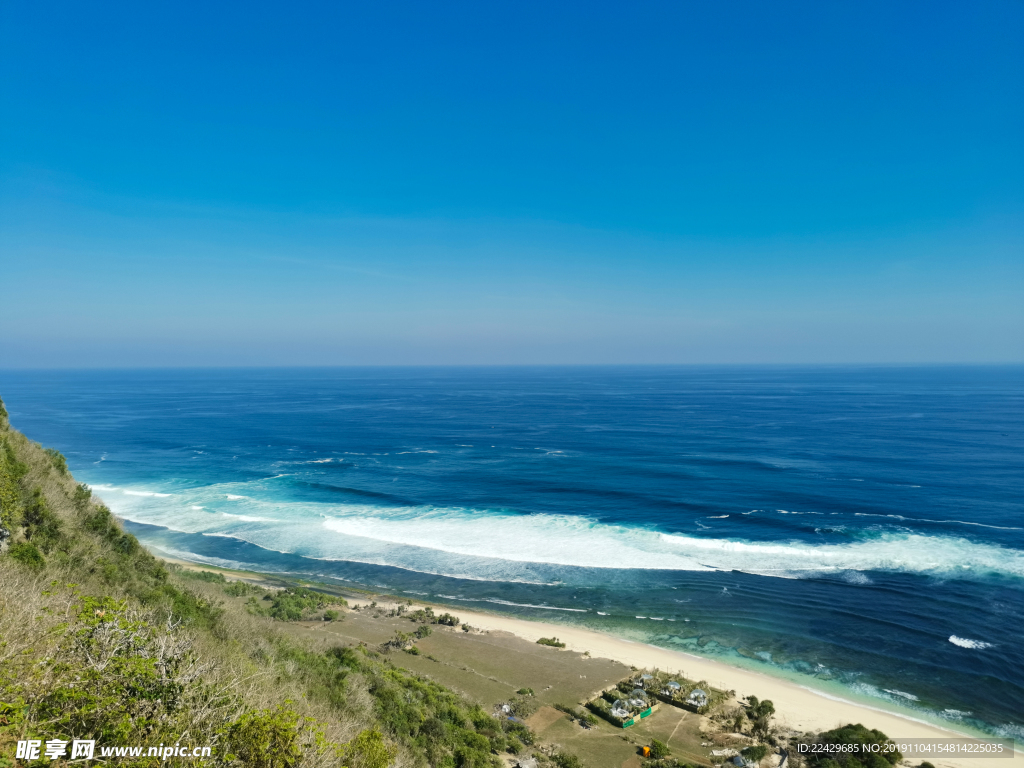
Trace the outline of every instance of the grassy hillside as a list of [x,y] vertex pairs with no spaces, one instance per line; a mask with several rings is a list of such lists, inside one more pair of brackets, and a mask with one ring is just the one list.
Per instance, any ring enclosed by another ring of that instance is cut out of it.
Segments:
[[[0,765],[65,765],[65,759],[14,760],[17,740],[94,739],[99,747],[175,745],[212,748],[204,766],[347,766],[351,768],[501,765],[498,755],[521,750],[532,741],[530,732],[522,726],[499,721],[450,690],[394,665],[385,654],[363,645],[316,647],[280,630],[287,621],[317,616],[336,619],[344,601],[308,590],[292,589],[244,601],[225,599],[248,587],[173,569],[151,556],[69,472],[63,455],[40,447],[12,428],[0,401]],[[115,759],[119,765],[160,765],[162,758],[145,756]]]

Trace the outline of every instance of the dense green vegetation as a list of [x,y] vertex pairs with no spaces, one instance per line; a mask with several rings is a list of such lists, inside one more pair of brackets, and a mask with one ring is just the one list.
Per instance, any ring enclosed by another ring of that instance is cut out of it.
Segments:
[[764,739],[768,737],[772,728],[771,720],[775,712],[774,704],[769,700],[759,700],[755,695],[747,698],[747,709],[746,716],[750,722],[751,734],[756,738]]
[[741,756],[745,758],[748,762],[757,763],[766,757],[769,753],[769,748],[765,745],[755,745],[744,748],[740,752]]
[[[499,720],[441,685],[399,668],[383,653],[363,646],[309,647],[280,632],[281,622],[313,618],[340,620],[345,600],[300,586],[274,590],[226,580],[220,573],[186,571],[163,564],[143,549],[87,487],[76,484],[59,452],[43,449],[10,428],[0,401],[0,768],[13,767],[14,743],[20,739],[94,739],[107,746],[173,744],[211,746],[213,755],[204,762],[213,766],[385,768],[391,764],[469,768],[498,765],[498,752],[517,752],[532,742],[532,733],[521,723]],[[429,636],[431,624],[459,625],[456,616],[431,614],[409,638]],[[161,758],[119,759],[120,765],[157,766]],[[45,759],[18,765],[62,765]]]
[[[300,587],[295,587],[272,592],[265,592],[261,600],[250,597],[246,608],[255,615],[265,616],[281,621],[295,621],[314,618],[323,618],[324,610],[329,610],[334,606],[347,606],[347,602],[342,598]],[[336,617],[337,612],[332,611]]]
[[840,746],[845,745],[855,745],[858,749],[848,752],[812,753],[808,755],[807,764],[815,768],[890,768],[902,759],[902,754],[895,750],[891,741],[885,734],[876,729],[869,729],[860,724],[849,725],[819,734],[814,743]]
[[558,648],[566,648],[566,643],[559,641],[558,637],[553,637],[549,638],[542,637],[537,640],[537,644]]
[[436,615],[431,607],[428,606],[407,614],[406,617],[411,621],[424,624],[430,624],[452,626],[452,627],[459,626],[460,622],[459,618],[447,612],[440,615]]
[[669,751],[667,744],[656,739],[653,739],[650,745],[650,757],[653,759],[661,759],[669,756]]

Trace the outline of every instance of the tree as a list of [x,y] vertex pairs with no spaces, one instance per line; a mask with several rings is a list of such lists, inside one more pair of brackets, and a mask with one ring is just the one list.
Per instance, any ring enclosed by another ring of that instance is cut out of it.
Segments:
[[742,727],[746,719],[745,713],[741,710],[737,710],[733,718],[732,723],[734,731],[738,733],[742,733]]
[[[808,764],[822,768],[886,768],[899,762],[903,757],[901,753],[896,751],[890,739],[883,733],[875,729],[869,729],[860,724],[848,725],[822,733],[815,740],[822,744],[872,746],[872,750],[858,749],[843,753],[837,753],[839,758],[829,758],[819,757],[819,753],[812,753],[808,758]],[[876,752],[878,747],[885,747]]]
[[650,756],[654,759],[661,759],[667,757],[670,753],[668,745],[656,739],[652,739],[650,746]]
[[757,763],[766,757],[769,751],[768,747],[763,745],[757,745],[744,748],[740,753],[747,761]]
[[754,736],[761,739],[765,739],[769,736],[771,729],[771,718],[775,712],[774,704],[769,700],[760,701],[754,695],[748,698],[748,715],[751,720],[751,731]]
[[36,570],[43,568],[45,561],[42,555],[34,544],[30,542],[19,542],[11,546],[9,550],[10,557],[26,566]]

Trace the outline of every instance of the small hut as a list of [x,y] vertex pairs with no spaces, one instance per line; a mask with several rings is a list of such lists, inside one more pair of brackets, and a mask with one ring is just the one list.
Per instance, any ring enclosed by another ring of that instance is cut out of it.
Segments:
[[709,698],[707,692],[702,689],[697,688],[690,692],[687,701],[687,703],[698,708],[706,706],[708,703]]

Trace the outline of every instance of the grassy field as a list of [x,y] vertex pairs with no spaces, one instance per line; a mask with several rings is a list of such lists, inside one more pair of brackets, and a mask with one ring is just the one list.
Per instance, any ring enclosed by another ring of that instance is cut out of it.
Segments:
[[[542,646],[503,632],[465,632],[457,628],[435,626],[429,636],[416,642],[418,656],[394,649],[389,655],[394,663],[456,690],[488,711],[525,688],[533,689],[538,709],[526,722],[550,751],[563,749],[579,756],[585,766],[599,768],[640,767],[639,749],[655,738],[669,745],[673,757],[695,764],[710,765],[709,750],[701,745],[701,716],[662,703],[651,716],[624,730],[601,720],[594,728],[585,728],[551,705],[576,707],[631,674],[632,670],[621,663]],[[287,631],[307,638],[316,637],[326,645],[363,642],[375,647],[401,632],[411,632],[417,625],[404,618],[347,610],[337,622],[304,622],[287,625]]]

